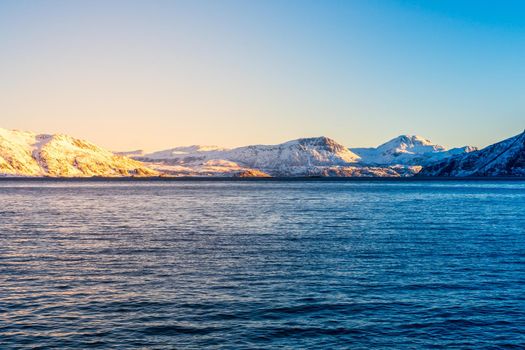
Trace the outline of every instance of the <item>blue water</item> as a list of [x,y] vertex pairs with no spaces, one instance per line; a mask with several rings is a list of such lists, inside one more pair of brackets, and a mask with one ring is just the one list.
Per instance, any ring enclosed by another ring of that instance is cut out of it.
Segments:
[[116,182],[0,181],[0,349],[207,349],[414,349],[441,348],[476,349],[525,348],[525,182],[331,182],[327,181],[179,182]]

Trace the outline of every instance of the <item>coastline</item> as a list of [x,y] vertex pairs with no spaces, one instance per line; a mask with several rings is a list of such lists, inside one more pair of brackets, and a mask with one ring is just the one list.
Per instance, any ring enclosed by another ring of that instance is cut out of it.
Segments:
[[297,181],[304,182],[446,182],[483,181],[487,182],[502,181],[525,181],[525,177],[510,177],[506,176],[498,177],[425,177],[421,176],[409,177],[216,177],[212,176],[208,177],[159,177],[154,177],[0,177],[0,182],[15,181],[56,182],[157,182],[205,182],[209,181],[218,182],[245,182],[249,181],[264,182],[293,182]]

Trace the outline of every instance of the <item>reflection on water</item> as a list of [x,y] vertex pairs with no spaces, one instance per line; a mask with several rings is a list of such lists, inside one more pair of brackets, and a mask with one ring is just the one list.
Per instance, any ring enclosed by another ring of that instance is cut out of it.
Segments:
[[272,348],[429,348],[488,348],[525,345],[525,182],[202,182],[49,182],[1,181],[0,192],[0,348],[112,348],[116,349],[155,348],[265,349]]

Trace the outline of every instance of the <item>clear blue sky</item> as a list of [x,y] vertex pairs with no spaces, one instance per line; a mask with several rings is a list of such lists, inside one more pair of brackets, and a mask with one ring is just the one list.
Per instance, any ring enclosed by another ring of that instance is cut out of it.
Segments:
[[124,0],[54,1],[0,0],[0,127],[73,134],[116,150],[135,148],[157,149],[190,144],[213,144],[232,146],[254,143],[275,143],[299,137],[326,135],[348,146],[372,146],[403,133],[419,134],[447,146],[474,145],[483,146],[521,132],[525,127],[525,1],[472,1],[450,0],[421,1],[239,0],[138,1]]

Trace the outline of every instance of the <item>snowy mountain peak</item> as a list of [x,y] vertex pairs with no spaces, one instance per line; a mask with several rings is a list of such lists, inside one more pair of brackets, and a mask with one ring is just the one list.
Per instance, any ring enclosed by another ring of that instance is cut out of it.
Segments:
[[292,144],[296,143],[306,148],[316,148],[325,150],[329,152],[339,153],[340,152],[346,152],[347,148],[341,144],[330,138],[324,136],[320,136],[322,137],[303,138],[287,142],[286,144]]
[[392,154],[399,153],[418,153],[418,154],[430,152],[439,152],[447,150],[442,146],[434,144],[429,140],[417,135],[401,135],[377,147],[377,149],[383,152],[387,152]]
[[382,144],[376,148],[353,148],[350,150],[361,157],[361,164],[384,165],[393,165],[397,164],[404,165],[423,165],[447,158],[453,155],[467,153],[477,149],[473,147],[467,146],[450,150],[440,145],[435,144],[427,139],[417,135],[401,135],[391,140]]

